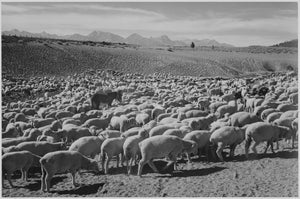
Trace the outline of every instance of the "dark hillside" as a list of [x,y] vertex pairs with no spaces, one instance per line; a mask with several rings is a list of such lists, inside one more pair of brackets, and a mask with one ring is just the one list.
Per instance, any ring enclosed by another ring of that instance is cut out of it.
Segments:
[[297,48],[298,46],[298,39],[294,39],[294,40],[283,42],[272,46],[275,47],[293,47]]

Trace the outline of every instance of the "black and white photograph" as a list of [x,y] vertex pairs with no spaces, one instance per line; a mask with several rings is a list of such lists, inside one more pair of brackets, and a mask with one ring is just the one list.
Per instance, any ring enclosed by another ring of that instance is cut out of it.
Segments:
[[160,1],[46,1],[14,1],[2,0],[1,5],[1,102],[2,118],[1,197],[118,197],[240,197],[299,197],[298,126],[298,0],[284,1]]

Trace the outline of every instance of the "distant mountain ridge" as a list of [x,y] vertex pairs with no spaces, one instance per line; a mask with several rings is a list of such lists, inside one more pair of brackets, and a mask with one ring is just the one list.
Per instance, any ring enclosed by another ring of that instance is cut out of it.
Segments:
[[193,40],[189,39],[181,41],[174,41],[170,39],[167,35],[163,35],[159,37],[153,37],[147,38],[140,35],[136,33],[132,34],[126,38],[120,36],[109,32],[94,31],[87,35],[83,35],[75,33],[76,34],[60,36],[55,34],[50,34],[44,31],[40,33],[32,33],[25,31],[21,31],[14,29],[10,31],[3,31],[1,35],[12,35],[30,37],[46,38],[61,39],[65,39],[85,41],[95,41],[100,42],[102,41],[116,43],[123,43],[134,44],[144,46],[183,46],[189,46],[193,41],[196,46],[210,46],[215,45],[213,46],[235,47],[232,45],[224,43],[220,43],[215,40],[206,39],[200,40],[195,39]]

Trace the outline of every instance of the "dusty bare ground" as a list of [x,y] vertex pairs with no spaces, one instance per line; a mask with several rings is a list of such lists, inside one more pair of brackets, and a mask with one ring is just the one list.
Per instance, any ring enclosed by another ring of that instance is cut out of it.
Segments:
[[[265,155],[261,154],[256,157],[251,152],[249,161],[244,159],[244,143],[237,147],[236,151],[236,155],[234,159],[227,158],[225,163],[217,162],[206,162],[205,156],[199,159],[195,158],[191,164],[188,164],[183,161],[179,161],[179,171],[175,171],[172,175],[168,173],[153,173],[150,169],[145,167],[143,178],[133,175],[129,176],[125,174],[127,168],[114,168],[110,169],[110,175],[95,175],[90,173],[82,172],[81,182],[78,174],[77,178],[80,182],[81,186],[76,188],[72,187],[70,175],[68,174],[57,175],[52,181],[52,189],[50,193],[44,193],[40,191],[40,174],[38,169],[33,173],[29,174],[30,181],[25,183],[20,180],[20,174],[16,174],[13,181],[18,188],[2,188],[2,196],[7,197],[27,197],[31,196],[58,197],[65,197],[86,196],[93,197],[97,196],[118,197],[122,196],[127,197],[165,197],[179,196],[194,197],[222,197],[226,196],[235,197],[249,196],[254,197],[298,197],[298,149],[291,149],[289,145],[281,141],[279,150],[273,155],[270,151]],[[265,144],[261,144],[258,148],[258,152],[262,154]],[[5,180],[4,185],[8,186],[8,182]],[[229,153],[228,148],[223,151]],[[134,174],[138,167],[134,167]],[[115,162],[110,165],[115,166]]]

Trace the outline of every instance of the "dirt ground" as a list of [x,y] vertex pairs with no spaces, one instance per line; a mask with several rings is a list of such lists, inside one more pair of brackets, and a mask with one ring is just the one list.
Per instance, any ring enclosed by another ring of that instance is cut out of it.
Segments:
[[[40,171],[35,169],[29,175],[29,182],[23,182],[20,178],[19,172],[14,176],[13,183],[18,187],[14,188],[2,188],[2,197],[68,197],[85,196],[94,197],[98,196],[105,197],[171,197],[179,196],[186,197],[276,197],[298,197],[298,144],[296,149],[291,149],[289,145],[282,140],[279,148],[274,155],[269,150],[266,155],[260,154],[255,157],[251,151],[249,160],[245,160],[244,151],[244,143],[238,146],[233,159],[225,158],[226,163],[216,162],[206,162],[206,157],[197,158],[197,155],[191,164],[186,163],[186,161],[179,161],[179,170],[172,173],[154,173],[148,168],[144,167],[143,176],[139,177],[135,175],[126,175],[126,168],[112,168],[109,175],[95,175],[91,173],[83,172],[81,177],[77,176],[77,181],[81,186],[73,189],[70,174],[57,175],[51,180],[52,188],[50,193],[43,193],[40,189]],[[262,154],[265,144],[261,144],[258,148],[258,152]],[[8,182],[4,179],[4,185],[8,187]],[[132,170],[136,175],[137,166]],[[224,151],[228,155],[229,149],[225,149]],[[115,162],[110,165],[115,167]],[[161,161],[156,164],[162,163]]]

